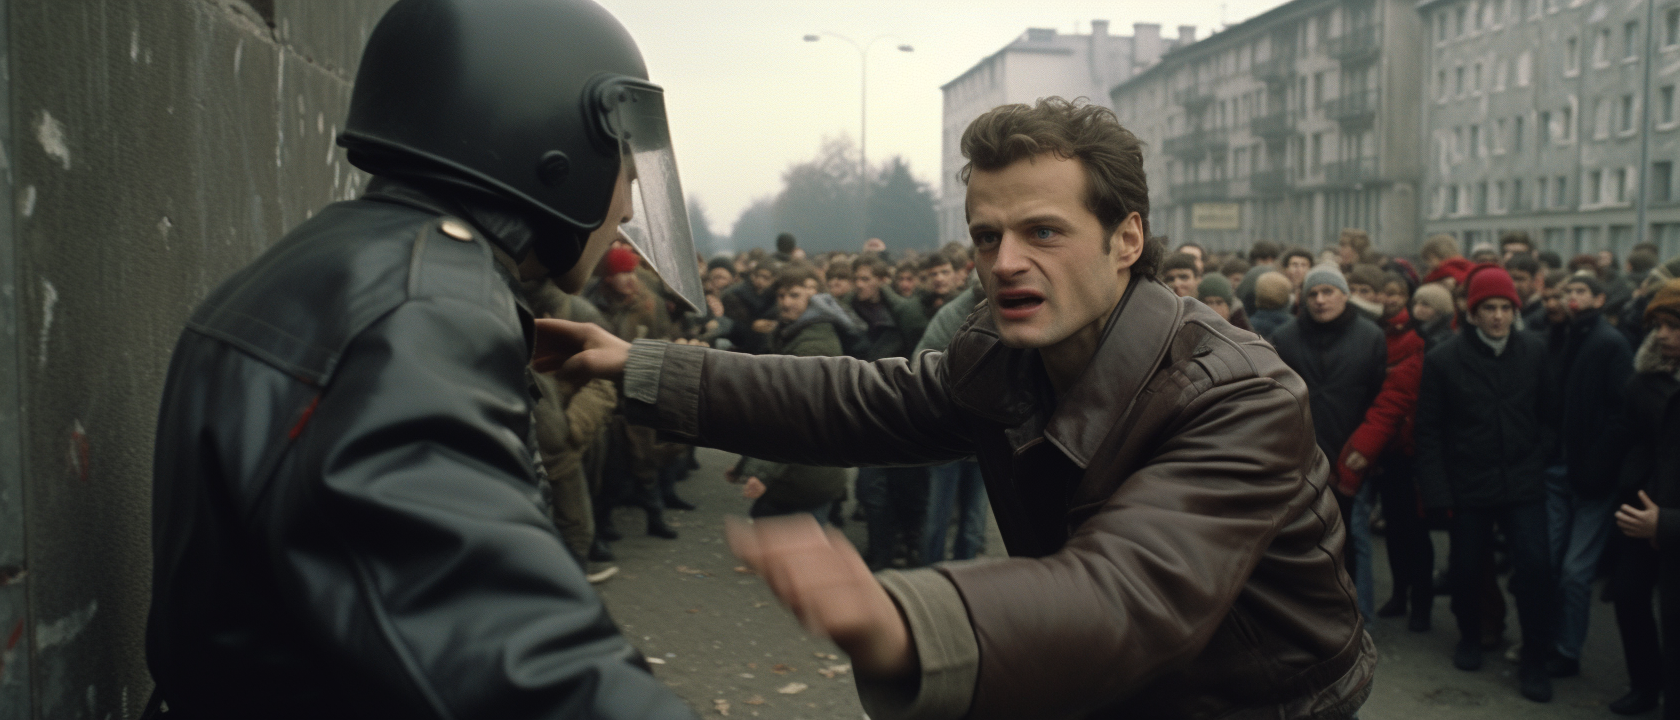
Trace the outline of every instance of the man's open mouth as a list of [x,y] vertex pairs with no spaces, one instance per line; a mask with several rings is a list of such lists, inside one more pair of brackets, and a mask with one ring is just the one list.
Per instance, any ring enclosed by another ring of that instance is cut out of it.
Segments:
[[1035,308],[1044,302],[1043,296],[1032,290],[1006,290],[998,293],[997,302],[1000,308],[1007,311],[1012,310],[1026,310]]

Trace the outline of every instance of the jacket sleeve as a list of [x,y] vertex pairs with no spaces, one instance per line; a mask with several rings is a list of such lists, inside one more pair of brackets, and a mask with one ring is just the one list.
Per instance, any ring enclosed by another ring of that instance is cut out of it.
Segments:
[[262,529],[273,565],[299,593],[291,601],[333,655],[369,672],[371,681],[430,708],[435,717],[560,718],[692,718],[684,703],[652,677],[638,651],[620,634],[535,499],[523,338],[517,325],[480,304],[444,298],[408,300],[362,333],[350,344],[294,450],[303,481],[270,499]]
[[[1274,537],[1326,492],[1327,470],[1317,451],[1305,399],[1266,377],[1215,387],[1189,400],[1148,463],[1128,477],[1095,515],[1078,526],[1064,548],[1049,556],[940,567],[961,594],[979,644],[979,673],[969,718],[1071,717],[1129,696],[1170,668],[1180,667],[1199,656],[1227,616]],[[1208,463],[1209,447],[1222,447],[1218,463]]]
[[1416,410],[1419,388],[1422,376],[1423,355],[1421,348],[1388,368],[1379,393],[1368,409],[1361,424],[1350,437],[1346,449],[1356,451],[1373,461],[1388,447],[1404,423]]
[[1625,393],[1633,372],[1633,354],[1627,343],[1617,335],[1609,345],[1603,364],[1604,370],[1598,377],[1599,386],[1597,393],[1605,406],[1604,422],[1593,441],[1587,461],[1591,464],[1594,477],[1601,478],[1606,493],[1615,492],[1618,467],[1626,444],[1618,435],[1617,425],[1626,402]]
[[973,453],[961,416],[948,395],[943,353],[923,353],[912,359],[889,358],[871,363],[847,357],[750,356],[684,345],[639,341],[632,346],[624,377],[625,415],[630,421],[655,427],[676,440],[779,462],[826,466],[932,465],[961,459]]
[[1448,421],[1447,377],[1440,358],[1425,355],[1418,393],[1416,417],[1413,430],[1416,449],[1415,480],[1425,508],[1442,509],[1451,507],[1453,500],[1444,462],[1445,442],[1443,423]]
[[617,391],[611,382],[606,380],[594,380],[581,387],[571,398],[566,410],[570,434],[569,439],[573,447],[578,449],[587,448],[602,431],[617,405]]

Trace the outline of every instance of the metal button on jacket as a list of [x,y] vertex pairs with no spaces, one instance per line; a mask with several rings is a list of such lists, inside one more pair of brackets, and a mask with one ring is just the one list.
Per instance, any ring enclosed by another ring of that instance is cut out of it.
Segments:
[[440,230],[446,235],[456,240],[464,242],[471,242],[473,239],[473,234],[469,227],[457,220],[449,219],[443,221],[440,226]]

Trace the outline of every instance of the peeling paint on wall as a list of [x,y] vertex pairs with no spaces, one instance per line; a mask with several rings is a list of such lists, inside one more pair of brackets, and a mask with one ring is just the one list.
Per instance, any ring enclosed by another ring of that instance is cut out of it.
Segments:
[[69,170],[71,166],[71,156],[65,138],[64,130],[60,123],[45,110],[41,110],[41,115],[36,124],[37,138],[47,155],[59,161],[65,170]]
[[50,623],[39,623],[35,630],[35,652],[42,653],[55,646],[67,644],[72,641],[84,631],[97,613],[98,603],[96,599],[87,606]]
[[48,360],[48,346],[51,328],[54,318],[54,310],[59,297],[55,287],[49,280],[42,278],[43,318],[40,334],[39,363],[42,368],[46,367]]

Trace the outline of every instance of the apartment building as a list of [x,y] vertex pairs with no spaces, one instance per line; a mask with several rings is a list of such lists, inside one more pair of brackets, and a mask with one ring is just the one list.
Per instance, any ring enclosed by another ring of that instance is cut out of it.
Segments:
[[1418,190],[1423,174],[1421,116],[1423,24],[1412,0],[1295,0],[1195,43],[1169,51],[1159,62],[1113,87],[1108,96],[1122,122],[1146,143],[1145,166],[1151,183],[1151,231],[1177,242],[1192,241],[1217,249],[1239,249],[1261,238],[1315,249],[1333,244],[1342,227],[1368,230],[1379,249],[1410,254],[1420,241]]
[[1640,238],[1637,213],[1642,191],[1648,204],[1646,240],[1661,244],[1663,258],[1680,253],[1680,192],[1676,191],[1675,163],[1680,157],[1680,109],[1676,108],[1676,86],[1680,76],[1680,3],[1670,0],[1625,2],[1566,0],[1426,0],[1417,5],[1427,31],[1426,101],[1424,106],[1427,152],[1425,231],[1453,233],[1469,245],[1494,241],[1503,230],[1527,230],[1540,246],[1568,256],[1610,248],[1622,258]]

